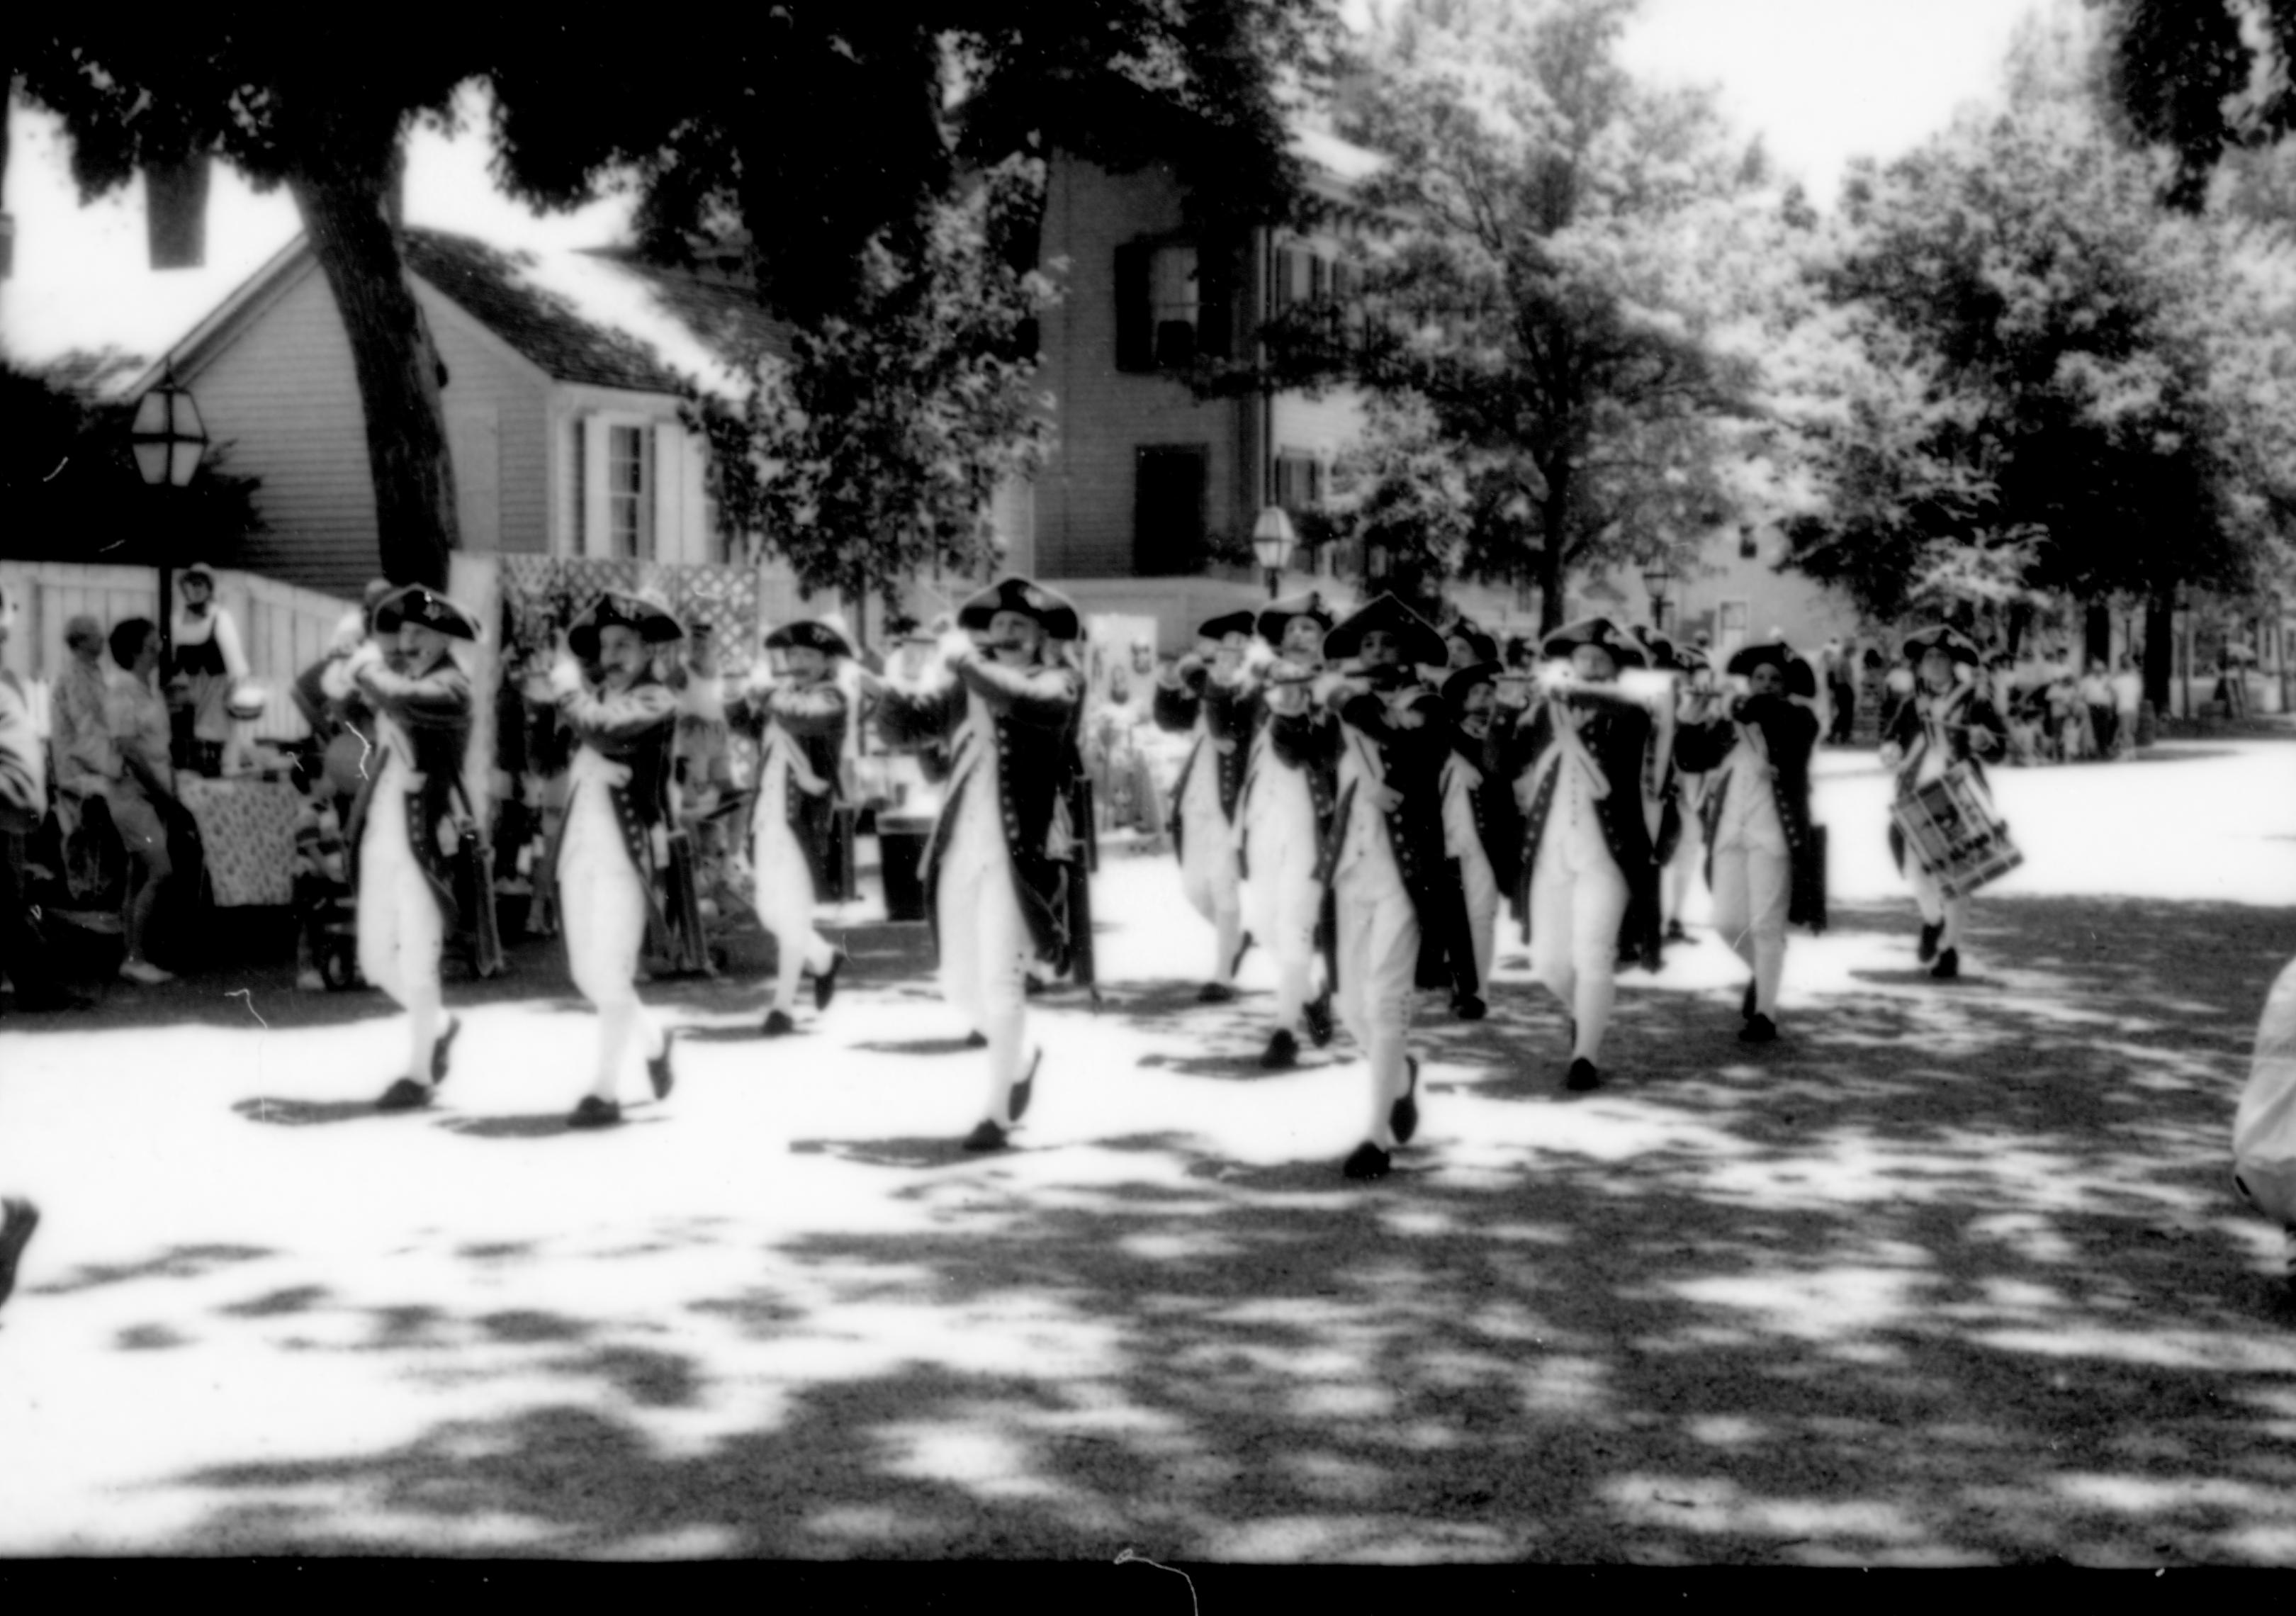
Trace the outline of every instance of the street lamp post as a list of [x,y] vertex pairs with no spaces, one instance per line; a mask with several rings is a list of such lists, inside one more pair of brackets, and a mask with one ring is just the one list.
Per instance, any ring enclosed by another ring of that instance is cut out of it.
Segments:
[[1650,601],[1651,622],[1653,631],[1664,632],[1668,587],[1677,575],[1669,558],[1661,554],[1642,568],[1642,576]]
[[[140,475],[147,486],[184,488],[193,480],[209,446],[209,438],[192,393],[175,380],[171,365],[163,371],[163,379],[139,399],[129,438]],[[162,639],[163,666],[172,656],[172,546],[164,537],[159,546],[159,628]]]
[[1264,571],[1270,601],[1275,599],[1279,591],[1281,574],[1295,546],[1296,537],[1287,513],[1280,505],[1270,505],[1260,511],[1254,527],[1252,542],[1255,554]]

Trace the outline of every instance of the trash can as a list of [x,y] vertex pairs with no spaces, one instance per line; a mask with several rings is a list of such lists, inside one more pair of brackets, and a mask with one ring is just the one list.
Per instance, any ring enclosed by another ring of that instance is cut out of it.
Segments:
[[896,922],[920,922],[928,919],[922,875],[922,855],[935,821],[933,816],[881,810],[875,817],[887,920]]

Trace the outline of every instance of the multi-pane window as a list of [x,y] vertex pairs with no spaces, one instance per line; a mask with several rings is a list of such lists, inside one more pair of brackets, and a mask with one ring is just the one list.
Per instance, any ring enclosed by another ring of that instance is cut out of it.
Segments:
[[652,431],[648,427],[615,425],[608,428],[606,463],[606,531],[609,554],[619,559],[652,559],[654,547],[652,513],[654,479]]
[[1276,249],[1270,266],[1270,312],[1278,316],[1297,307],[1316,309],[1332,340],[1336,343],[1359,337],[1362,311],[1359,305],[1362,286],[1361,273],[1356,266],[1299,244]]
[[1125,243],[1117,249],[1115,264],[1117,367],[1128,372],[1184,369],[1201,357],[1229,357],[1232,329],[1233,255],[1222,246],[1205,247],[1186,239],[1151,239]]
[[1316,455],[1286,449],[1278,453],[1275,464],[1275,503],[1294,514],[1321,507],[1324,496],[1324,466]]

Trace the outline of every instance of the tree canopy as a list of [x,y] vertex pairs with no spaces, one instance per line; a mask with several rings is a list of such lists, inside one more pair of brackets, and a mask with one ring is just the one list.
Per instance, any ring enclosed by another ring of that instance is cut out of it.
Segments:
[[[778,312],[808,324],[875,297],[874,253],[914,257],[962,173],[1061,148],[1124,168],[1155,157],[1174,162],[1206,216],[1280,213],[1297,190],[1281,116],[1284,84],[1316,73],[1332,37],[1329,0],[911,0],[880,5],[788,0],[706,37],[677,26],[607,30],[480,10],[445,29],[413,28],[395,13],[340,11],[283,30],[271,13],[53,13],[12,36],[11,68],[31,99],[62,116],[77,177],[90,195],[123,184],[137,170],[209,152],[292,193],[348,327],[365,411],[383,569],[393,579],[441,582],[457,535],[435,357],[406,279],[389,208],[410,120],[448,116],[456,86],[477,78],[491,86],[504,185],[541,205],[572,205],[610,183],[634,185],[646,242],[672,251],[695,234],[746,235],[761,298]],[[1034,231],[1007,238],[1017,267],[1034,267]]]
[[[1823,401],[1801,420],[1815,448],[1811,508],[1790,528],[1794,565],[1846,589],[1875,616],[1898,617],[1938,578],[1969,594],[2037,589],[2087,602],[2141,597],[2162,617],[2180,587],[2243,588],[2279,554],[2282,509],[2296,482],[2296,247],[2284,231],[2223,212],[2178,213],[2158,205],[2161,166],[2111,139],[2100,120],[2085,45],[2071,35],[2035,29],[2021,36],[2012,60],[2007,109],[1964,114],[1946,132],[1888,168],[1853,170],[1843,214],[1816,267],[1849,357],[1810,396]],[[2165,660],[2168,636],[2154,633],[2147,649]]]
[[[1335,346],[1329,310],[1308,310],[1269,332],[1276,373],[1286,381],[1348,377],[1391,399],[1352,465],[1344,512],[1396,527],[1378,514],[1441,502],[1449,511],[1415,524],[1443,541],[1445,566],[1468,575],[1538,585],[1547,625],[1559,622],[1569,579],[1585,570],[1686,547],[1736,502],[1723,462],[1756,373],[1734,343],[1738,283],[1718,266],[1751,242],[1767,178],[1758,153],[1734,141],[1705,95],[1649,91],[1619,67],[1613,51],[1634,0],[1414,0],[1382,20],[1341,103],[1340,130],[1388,160],[1358,196],[1375,215],[1358,338]],[[1426,484],[1406,496],[1397,478]]]

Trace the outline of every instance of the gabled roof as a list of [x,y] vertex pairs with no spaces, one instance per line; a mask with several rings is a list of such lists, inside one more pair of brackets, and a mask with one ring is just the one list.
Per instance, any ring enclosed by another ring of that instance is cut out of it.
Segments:
[[[412,226],[401,237],[407,271],[465,311],[548,376],[562,381],[647,392],[678,393],[688,380],[718,393],[743,391],[746,363],[760,351],[787,353],[791,328],[759,308],[734,277],[653,266],[620,249],[542,252],[496,246],[471,236]],[[196,369],[207,354],[227,345],[276,295],[314,267],[306,236],[297,236],[168,351],[181,369]],[[165,362],[146,367],[119,395],[132,399],[159,381]]]

